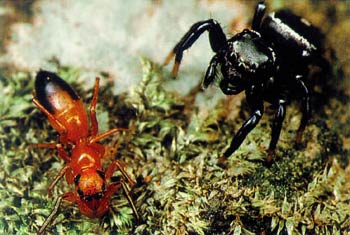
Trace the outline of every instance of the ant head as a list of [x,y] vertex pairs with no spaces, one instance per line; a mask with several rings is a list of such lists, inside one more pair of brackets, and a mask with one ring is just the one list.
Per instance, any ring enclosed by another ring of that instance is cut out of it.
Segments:
[[78,204],[82,213],[91,218],[104,216],[108,210],[109,200],[104,197],[106,192],[106,186],[104,173],[101,171],[93,169],[85,169],[82,173],[77,175],[74,180],[76,187],[76,191],[79,197],[79,203]]

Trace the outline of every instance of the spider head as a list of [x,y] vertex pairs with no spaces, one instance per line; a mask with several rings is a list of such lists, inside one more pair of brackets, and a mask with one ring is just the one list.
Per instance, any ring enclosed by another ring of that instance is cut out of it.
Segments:
[[259,33],[249,30],[244,30],[243,32],[236,35],[228,41],[228,49],[221,54],[221,70],[224,78],[220,83],[220,87],[225,94],[237,94],[244,90],[251,85],[264,82],[267,77],[273,72],[273,66],[275,62],[275,55],[271,48],[265,45]]

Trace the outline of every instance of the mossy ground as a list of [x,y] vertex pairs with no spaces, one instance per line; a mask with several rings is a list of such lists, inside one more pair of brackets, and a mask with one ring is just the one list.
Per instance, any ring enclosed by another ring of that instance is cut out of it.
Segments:
[[[232,97],[220,100],[213,110],[200,110],[195,107],[193,95],[185,97],[167,91],[162,88],[162,82],[170,76],[148,59],[143,59],[144,76],[141,83],[130,91],[117,96],[113,95],[104,74],[97,110],[101,128],[128,127],[129,131],[115,136],[104,141],[107,151],[106,164],[116,158],[126,163],[127,170],[137,183],[133,191],[133,197],[143,221],[137,223],[121,190],[113,198],[110,213],[100,221],[88,219],[81,215],[75,204],[63,203],[58,216],[48,228],[48,232],[55,234],[241,234],[345,234],[350,232],[350,212],[349,147],[345,140],[349,138],[349,114],[346,110],[348,106],[335,97],[328,100],[321,110],[314,115],[304,134],[306,144],[300,149],[294,148],[294,140],[300,117],[297,102],[289,106],[275,161],[269,168],[263,163],[270,136],[270,122],[273,115],[269,109],[259,125],[250,134],[236,153],[226,161],[226,170],[217,165],[217,160],[231,140],[233,134],[249,114],[245,102]],[[0,232],[8,234],[33,234],[49,214],[58,195],[69,190],[64,180],[55,188],[53,199],[47,196],[47,187],[62,165],[55,151],[31,148],[31,144],[57,141],[57,135],[49,125],[45,117],[31,102],[33,75],[19,73],[9,79],[1,78],[3,97],[1,108],[1,171],[0,192],[2,200],[0,206],[3,216],[0,220]],[[68,68],[59,67],[57,73],[74,86],[87,104],[91,96],[91,90],[83,90],[75,80],[83,72]],[[234,107],[240,110],[234,118],[229,116],[230,110],[226,107]]]
[[[330,6],[324,1],[311,1],[311,4],[291,4],[295,11],[309,15],[316,24],[323,26],[337,58],[333,64],[335,75],[325,88],[316,86],[312,102],[314,113],[304,135],[304,145],[297,149],[294,142],[301,115],[298,103],[293,103],[288,107],[274,163],[267,167],[264,162],[270,137],[270,126],[274,111],[267,107],[266,112],[258,126],[250,133],[242,145],[226,162],[226,169],[219,167],[217,161],[242,123],[249,117],[249,110],[243,96],[227,97],[219,100],[213,108],[199,107],[195,101],[201,94],[197,91],[184,96],[165,90],[163,86],[171,75],[149,59],[142,59],[140,65],[144,69],[142,82],[125,93],[114,95],[108,74],[99,74],[102,78],[97,111],[101,131],[116,127],[130,128],[128,132],[118,134],[103,141],[108,152],[104,162],[106,167],[111,160],[117,159],[126,163],[126,169],[137,183],[133,191],[133,198],[143,221],[136,222],[126,199],[121,190],[112,198],[110,213],[101,220],[91,220],[81,215],[75,204],[63,203],[58,216],[46,231],[51,234],[350,234],[350,157],[349,66],[348,47],[344,42],[349,36],[346,4],[342,2]],[[45,117],[31,102],[35,74],[2,71],[0,77],[0,198],[0,234],[34,234],[51,211],[57,196],[71,189],[63,179],[57,186],[51,199],[47,194],[47,188],[64,163],[58,159],[56,151],[32,148],[32,143],[53,142],[57,140],[57,134],[48,123]],[[92,90],[80,85],[88,76],[83,70],[53,65],[53,69],[76,89],[86,104],[91,100]],[[286,3],[275,0],[274,5]],[[332,26],[338,21],[337,27]]]

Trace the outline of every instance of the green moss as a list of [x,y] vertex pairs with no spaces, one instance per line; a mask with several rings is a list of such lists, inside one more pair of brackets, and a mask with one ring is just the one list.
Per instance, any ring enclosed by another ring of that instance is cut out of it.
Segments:
[[[204,115],[205,111],[199,110],[189,101],[192,97],[183,97],[165,90],[162,85],[170,75],[164,74],[162,68],[147,59],[142,59],[143,77],[141,83],[129,92],[115,96],[108,84],[101,87],[97,111],[100,124],[112,128],[118,126],[128,127],[130,131],[108,139],[105,143],[108,155],[105,165],[113,159],[119,159],[126,163],[128,171],[137,182],[132,194],[143,221],[136,222],[126,199],[121,190],[112,198],[110,214],[101,220],[91,220],[81,215],[75,204],[63,203],[58,216],[47,230],[55,234],[118,234],[258,234],[264,232],[268,234],[337,234],[349,232],[349,219],[350,213],[349,200],[350,190],[348,149],[343,147],[342,137],[348,139],[347,129],[349,114],[345,112],[346,104],[333,98],[323,107],[323,116],[315,114],[305,133],[306,146],[300,150],[295,149],[294,140],[300,117],[298,105],[294,104],[289,107],[277,151],[276,161],[269,167],[264,165],[265,152],[270,136],[270,110],[247,138],[237,152],[226,161],[227,169],[219,168],[217,160],[231,140],[233,134],[248,115],[244,102],[236,117],[227,118],[226,100],[220,100],[213,110]],[[32,143],[56,141],[57,137],[43,115],[31,102],[33,79],[32,75],[20,73],[1,79],[1,133],[0,138],[2,163],[0,167],[0,210],[3,216],[0,221],[0,232],[8,234],[20,234],[35,233],[51,211],[55,200],[47,196],[47,187],[62,166],[54,151],[30,148]],[[91,95],[73,81],[84,72],[73,69],[57,67],[59,75],[72,83],[84,100],[88,101]],[[70,189],[63,180],[54,190],[54,198]]]

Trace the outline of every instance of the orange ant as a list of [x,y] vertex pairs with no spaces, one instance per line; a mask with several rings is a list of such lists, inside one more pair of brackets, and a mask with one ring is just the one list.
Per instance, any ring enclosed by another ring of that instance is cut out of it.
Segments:
[[[77,94],[67,83],[54,73],[42,70],[36,76],[33,102],[47,117],[51,125],[59,134],[59,143],[48,143],[36,144],[35,147],[57,149],[59,157],[63,159],[65,164],[48,188],[49,197],[53,188],[63,176],[66,176],[66,180],[68,184],[74,184],[75,188],[74,192],[68,192],[59,196],[52,211],[39,230],[37,234],[42,234],[58,212],[62,200],[77,203],[80,212],[90,218],[99,218],[103,216],[108,212],[109,206],[109,198],[122,186],[130,205],[138,221],[140,219],[134,204],[131,198],[129,189],[124,181],[125,178],[131,188],[135,183],[123,168],[123,164],[116,160],[110,164],[108,168],[104,171],[102,167],[101,160],[105,152],[105,147],[97,142],[119,131],[126,131],[126,129],[120,128],[115,128],[98,135],[98,124],[95,111],[96,107],[99,85],[99,78],[96,78],[92,100],[90,106],[90,117],[91,127],[89,132],[88,116],[83,103]],[[116,168],[120,171],[124,178],[120,182],[106,183],[112,176]],[[69,154],[64,149],[71,145],[71,150]]]

